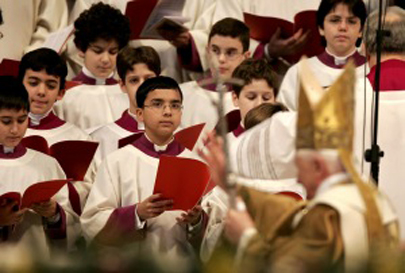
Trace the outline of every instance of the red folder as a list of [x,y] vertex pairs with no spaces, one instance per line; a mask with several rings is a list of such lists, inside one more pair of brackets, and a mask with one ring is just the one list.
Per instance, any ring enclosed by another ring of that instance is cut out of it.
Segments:
[[3,59],[0,64],[0,76],[12,76],[16,77],[18,76],[19,66],[20,62],[15,60],[7,59]]
[[[227,122],[228,128],[227,126],[228,131],[226,132],[231,132],[236,129],[239,125],[241,121],[241,117],[240,112],[238,109],[236,109],[229,112],[225,115],[225,118]],[[218,122],[215,128],[216,131],[219,132],[219,122]]]
[[162,199],[173,199],[173,206],[172,210],[182,210],[186,211],[194,207],[200,200],[207,191],[206,190],[210,180],[210,172],[208,166],[202,162],[194,159],[165,156],[161,156],[157,173],[154,190],[154,194],[158,193],[162,193]]
[[[185,128],[174,135],[175,139],[181,144],[188,149],[191,150],[193,149],[205,125],[205,123],[201,123],[196,125]],[[118,143],[118,147],[121,148],[137,140],[138,138],[142,136],[144,132],[138,132],[127,137],[120,139]]]
[[127,137],[123,138],[118,141],[118,147],[121,148],[127,145],[132,143],[138,139],[142,136],[144,132],[137,132]]
[[158,0],[134,0],[128,2],[126,8],[125,14],[129,19],[130,23],[131,33],[130,39],[132,40],[141,38],[139,37],[150,15],[158,2]]
[[82,82],[78,81],[66,81],[65,84],[65,89],[66,91],[74,87],[82,84]]
[[4,194],[0,196],[0,200],[8,199],[9,200],[15,200],[17,203],[20,209],[32,207],[31,206],[35,203],[45,202],[55,195],[69,180],[63,179],[61,180],[53,180],[41,182],[36,183],[27,188],[21,198],[21,194],[17,192],[9,192]]
[[175,134],[175,139],[185,147],[190,150],[193,150],[194,147],[205,125],[205,123],[201,123],[201,124],[194,125],[183,129]]
[[308,41],[301,52],[299,52],[294,56],[288,59],[299,60],[299,57],[303,55],[310,57],[317,55],[323,52],[324,48],[321,43],[321,39],[316,22],[316,10],[306,10],[296,14],[294,18],[294,23],[280,18],[259,16],[254,14],[244,13],[244,20],[246,24],[250,29],[250,37],[263,43],[267,43],[279,27],[280,31],[280,36],[285,39],[291,37],[294,33],[300,29],[303,29],[304,34],[308,30],[310,30]]
[[22,144],[26,147],[45,153],[55,158],[61,166],[67,177],[76,181],[83,181],[84,177],[91,162],[98,146],[98,143],[90,141],[83,141],[75,140],[63,141],[56,143],[49,147],[45,139],[40,136],[30,136],[22,139]]

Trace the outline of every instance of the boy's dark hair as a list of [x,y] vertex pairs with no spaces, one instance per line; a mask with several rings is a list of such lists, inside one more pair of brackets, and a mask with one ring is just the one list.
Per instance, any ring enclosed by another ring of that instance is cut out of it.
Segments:
[[51,49],[47,48],[40,48],[33,51],[29,52],[22,57],[19,67],[18,78],[19,82],[23,82],[24,77],[27,70],[30,69],[37,72],[44,70],[47,74],[52,76],[59,77],[60,81],[60,85],[59,90],[64,89],[65,85],[65,79],[68,73],[66,63],[60,56],[58,53]]
[[158,76],[160,75],[161,71],[161,64],[159,56],[155,49],[149,46],[143,46],[135,48],[128,46],[121,50],[118,54],[117,59],[117,70],[120,77],[123,82],[125,82],[125,78],[128,71],[132,71],[135,64],[144,64],[153,72]]
[[239,98],[240,93],[244,86],[250,84],[254,80],[260,80],[262,79],[266,81],[269,87],[273,88],[273,92],[275,97],[277,96],[278,92],[278,80],[277,76],[266,59],[261,59],[255,60],[250,58],[243,61],[234,71],[232,75],[233,78],[241,79],[245,82],[242,86],[236,84],[232,85],[234,91]]
[[11,76],[0,76],[0,110],[6,109],[19,111],[20,110],[26,110],[28,113],[30,109],[28,93],[25,88],[23,84],[15,78]]
[[100,3],[94,4],[90,7],[91,8],[81,13],[78,19],[74,22],[75,32],[74,42],[77,48],[83,52],[85,52],[89,46],[90,43],[95,42],[98,38],[108,41],[116,40],[120,49],[126,46],[130,37],[130,30],[129,19],[121,13],[121,11],[106,4],[99,2]]
[[212,37],[216,35],[223,36],[229,36],[233,38],[238,38],[242,44],[243,48],[243,52],[247,52],[249,48],[250,38],[250,30],[246,24],[239,20],[232,18],[224,18],[213,25],[209,34],[208,42],[210,42]]
[[139,108],[143,108],[144,107],[144,103],[149,93],[157,89],[167,89],[176,90],[180,93],[181,101],[183,101],[183,95],[181,90],[177,82],[173,79],[169,77],[163,76],[159,76],[157,77],[151,78],[144,81],[139,87],[136,93],[136,101]]
[[[361,24],[361,29],[363,29],[367,16],[367,10],[365,5],[362,0],[322,0],[319,6],[316,14],[317,18],[317,26],[324,30],[324,22],[325,18],[331,11],[335,9],[338,4],[342,4],[347,6],[349,11],[356,17],[360,18]],[[326,47],[326,40],[322,35],[322,45]],[[361,42],[361,37],[356,42],[356,46],[360,46]]]
[[275,113],[280,112],[286,112],[289,110],[288,109],[285,105],[281,103],[276,102],[274,103],[263,103],[252,109],[247,113],[245,117],[244,124],[246,130],[251,128],[255,126],[265,120],[273,116]]

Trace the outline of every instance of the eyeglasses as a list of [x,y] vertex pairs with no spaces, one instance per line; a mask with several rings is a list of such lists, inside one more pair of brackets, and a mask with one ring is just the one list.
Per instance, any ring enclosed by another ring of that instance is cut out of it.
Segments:
[[148,107],[156,111],[163,111],[167,105],[169,107],[171,111],[175,112],[179,112],[183,109],[183,105],[179,102],[171,102],[167,104],[161,101],[153,101],[149,104],[151,105],[144,105],[144,107]]
[[209,49],[211,53],[217,57],[218,58],[223,54],[226,59],[231,61],[236,59],[238,57],[242,55],[243,53],[238,52],[236,49],[232,49],[226,50],[223,52],[218,48],[217,48],[214,47]]

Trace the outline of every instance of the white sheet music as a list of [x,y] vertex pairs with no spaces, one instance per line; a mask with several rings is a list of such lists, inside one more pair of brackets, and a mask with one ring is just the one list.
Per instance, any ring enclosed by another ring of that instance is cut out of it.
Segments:
[[52,49],[59,53],[61,52],[62,48],[65,44],[69,37],[73,34],[74,30],[74,25],[72,24],[62,29],[57,31],[50,34],[44,43],[42,47],[44,47]]

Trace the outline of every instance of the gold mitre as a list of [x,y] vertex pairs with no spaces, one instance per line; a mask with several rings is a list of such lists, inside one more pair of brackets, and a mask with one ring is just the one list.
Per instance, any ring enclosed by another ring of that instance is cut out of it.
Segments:
[[300,61],[300,82],[296,145],[297,149],[341,149],[352,153],[354,128],[354,98],[355,68],[352,62],[348,63],[339,78],[327,89],[322,88],[315,77],[310,70],[306,58]]

